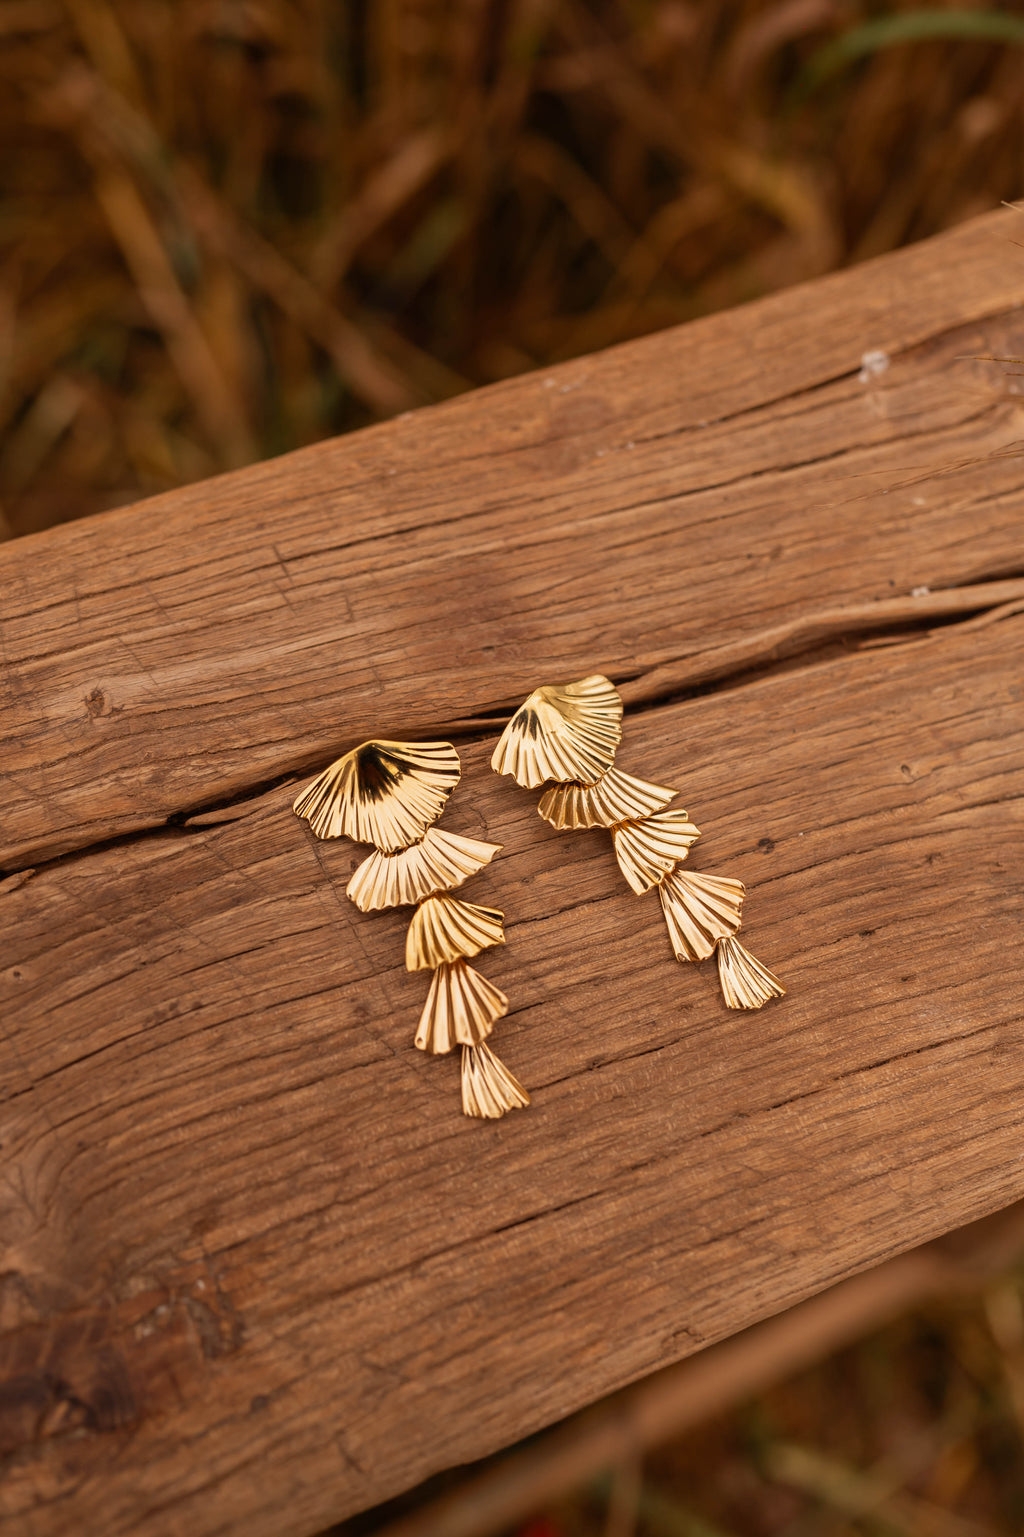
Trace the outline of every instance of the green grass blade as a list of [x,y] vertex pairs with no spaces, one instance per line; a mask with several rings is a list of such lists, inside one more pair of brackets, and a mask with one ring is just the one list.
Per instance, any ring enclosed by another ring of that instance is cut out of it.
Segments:
[[852,28],[817,51],[808,62],[801,81],[800,96],[808,94],[853,62],[884,48],[918,41],[964,39],[1024,45],[1024,18],[990,10],[954,10],[922,9],[881,17]]

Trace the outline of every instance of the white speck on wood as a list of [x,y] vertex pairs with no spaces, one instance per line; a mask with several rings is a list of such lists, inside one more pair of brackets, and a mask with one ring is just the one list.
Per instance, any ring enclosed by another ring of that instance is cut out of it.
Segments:
[[861,366],[858,376],[859,383],[866,384],[885,373],[890,365],[890,356],[882,349],[870,349],[863,353],[861,359]]

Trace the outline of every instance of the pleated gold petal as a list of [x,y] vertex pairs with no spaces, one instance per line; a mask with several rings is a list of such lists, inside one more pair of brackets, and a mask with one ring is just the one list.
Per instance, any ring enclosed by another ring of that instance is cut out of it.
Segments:
[[389,854],[376,851],[359,865],[347,884],[347,894],[362,911],[375,911],[394,906],[418,903],[431,894],[456,888],[491,861],[502,846],[453,834],[431,827],[421,841],[400,852]]
[[736,939],[727,936],[720,941],[717,948],[719,978],[726,1005],[734,1009],[757,1009],[773,998],[784,996],[786,990],[777,977],[761,963]]
[[549,780],[594,783],[611,768],[621,735],[622,701],[611,682],[599,674],[562,686],[544,686],[534,691],[507,724],[492,756],[492,768],[498,773],[511,774],[519,785],[535,789]]
[[502,912],[445,896],[430,896],[419,906],[410,923],[406,945],[406,966],[408,970],[435,969],[445,963],[476,955],[482,950],[505,942]]
[[393,853],[418,841],[441,813],[460,776],[460,760],[454,747],[448,742],[410,743],[375,740],[364,743],[332,764],[307,787],[294,802],[295,813],[308,820],[313,831],[321,838],[347,836],[358,842],[372,843],[384,853]]
[[718,941],[733,934],[739,928],[741,909],[745,888],[741,882],[728,878],[684,873],[677,870],[662,879],[659,891],[669,934],[677,959],[696,962],[703,960],[712,954]]
[[441,965],[435,972],[415,1037],[415,1047],[433,1054],[448,1053],[457,1044],[477,1046],[489,1035],[496,1020],[507,1014],[508,1002],[507,996],[462,959]]
[[462,1054],[462,1098],[464,1114],[479,1118],[499,1118],[512,1108],[525,1108],[530,1102],[530,1095],[505,1065],[483,1042],[476,1046],[464,1046]]
[[627,822],[613,829],[613,838],[616,855],[623,874],[634,892],[642,895],[686,858],[690,848],[700,835],[699,830],[689,819],[685,810],[669,810],[637,822]]
[[597,783],[590,785],[575,783],[553,786],[541,797],[538,807],[539,814],[559,830],[579,830],[596,827],[613,827],[624,822],[647,818],[665,808],[677,792],[673,789],[645,782],[612,767]]

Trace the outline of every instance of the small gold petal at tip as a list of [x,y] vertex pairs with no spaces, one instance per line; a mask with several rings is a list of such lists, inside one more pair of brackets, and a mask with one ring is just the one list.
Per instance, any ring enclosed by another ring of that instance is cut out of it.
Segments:
[[700,835],[699,830],[689,819],[685,810],[670,810],[636,822],[627,822],[613,829],[613,838],[616,855],[622,872],[633,891],[638,894],[646,892],[687,857],[689,849]]
[[346,836],[358,842],[371,843],[384,853],[395,853],[420,840],[441,813],[460,776],[460,760],[454,747],[448,742],[409,743],[371,739],[331,764],[295,799],[293,810],[308,821],[314,833],[322,839]]
[[542,796],[538,805],[538,813],[558,830],[581,830],[597,827],[611,828],[623,823],[647,818],[664,809],[677,793],[674,789],[649,783],[612,768],[594,785],[572,783],[553,786]]
[[523,788],[536,788],[549,781],[594,783],[611,768],[621,736],[622,701],[611,681],[601,675],[593,675],[575,683],[537,688],[526,700],[506,726],[492,756],[491,764],[496,773],[511,774]]
[[681,961],[699,962],[710,957],[719,941],[735,933],[740,926],[742,902],[745,890],[742,882],[729,878],[687,873],[677,870],[662,879],[659,889],[666,924],[676,957]]
[[720,941],[717,948],[718,972],[724,999],[728,1007],[735,1009],[757,1009],[773,998],[783,997],[786,990],[777,977],[761,963],[736,939],[727,936]]
[[406,952],[406,966],[409,971],[427,969],[434,970],[443,964],[474,955],[487,948],[505,943],[502,912],[445,896],[431,896],[423,901],[412,918],[407,935]]
[[415,1047],[432,1054],[443,1054],[451,1051],[457,1044],[477,1046],[489,1035],[496,1020],[504,1016],[508,1009],[508,997],[463,959],[441,965],[435,971],[415,1036]]
[[465,837],[431,827],[420,842],[394,854],[385,854],[377,850],[358,866],[346,888],[347,894],[362,911],[375,911],[395,906],[416,904],[433,894],[454,889],[490,862],[503,846]]
[[511,1109],[524,1108],[530,1104],[530,1095],[505,1065],[483,1042],[476,1046],[464,1046],[462,1056],[462,1100],[464,1113],[470,1117],[498,1119]]

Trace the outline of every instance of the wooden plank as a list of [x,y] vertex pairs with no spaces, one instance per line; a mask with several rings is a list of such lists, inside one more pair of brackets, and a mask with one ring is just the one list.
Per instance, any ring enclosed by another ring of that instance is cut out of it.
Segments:
[[[962,354],[1020,350],[1014,308],[1022,293],[1009,213],[793,293],[135,508],[0,548],[6,749],[0,799],[4,957],[0,978],[0,1450],[0,1509],[29,1533],[308,1532],[452,1462],[479,1455],[873,1262],[1019,1197],[1022,703],[1019,406],[997,371]],[[358,915],[342,894],[354,851],[314,843],[289,813],[289,779],[366,734],[451,734],[463,737],[466,776],[444,825],[507,844],[469,894],[507,910],[509,941],[484,967],[513,999],[500,1050],[537,1093],[532,1110],[489,1127],[461,1120],[452,1063],[425,1061],[408,1045],[424,985],[402,971],[401,918]],[[694,865],[748,880],[750,941],[793,990],[761,1017],[730,1017],[711,977],[670,960],[657,901],[631,898],[602,837],[553,835],[525,795],[486,771],[496,713],[535,682],[607,668],[633,703],[622,766],[682,786],[705,835]],[[943,630],[850,656],[854,635],[933,619]],[[888,371],[857,376],[862,352],[888,351]]]
[[[701,656],[742,640],[746,656],[775,656],[778,625],[814,628],[817,613],[926,587],[944,589],[1020,572],[1019,461],[1019,406],[997,366],[961,360],[965,354],[1019,351],[1019,217],[1007,211],[975,221],[924,245],[742,309],[468,396],[369,431],[131,508],[0,547],[0,638],[7,745],[0,788],[0,867],[9,871],[233,797],[318,762],[371,733],[454,731],[523,694],[537,677],[570,677],[599,666],[651,696],[665,680],[705,676]],[[879,348],[892,359],[887,372],[858,377],[863,354]]]
[[233,822],[178,826],[49,864],[4,893],[4,1141],[1,1407],[6,1462],[0,1509],[26,1533],[306,1533],[447,1465],[478,1456],[874,1262],[1024,1196],[1020,930],[1024,787],[1023,615],[801,665],[628,719],[621,766],[681,786],[705,836],[693,864],[747,880],[750,943],[790,984],[789,997],[755,1017],[724,1011],[713,976],[671,960],[657,902],[627,892],[604,834],[556,835],[534,813],[535,798],[487,771],[490,739],[469,743],[446,826],[504,841],[507,851],[473,882],[474,897],[506,908],[510,940],[483,968],[512,998],[499,1049],[536,1095],[530,1111],[482,1126],[458,1114],[454,1063],[427,1060],[409,1046],[424,983],[402,971],[402,917],[358,915],[342,895],[355,850],[315,843],[291,815],[286,785],[233,809]]

